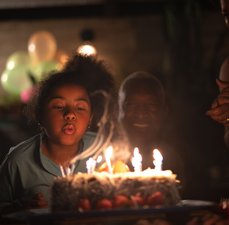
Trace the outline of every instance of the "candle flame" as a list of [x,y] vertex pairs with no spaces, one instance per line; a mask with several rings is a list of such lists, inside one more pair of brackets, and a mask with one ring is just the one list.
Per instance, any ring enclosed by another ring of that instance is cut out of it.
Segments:
[[134,153],[131,161],[134,168],[135,172],[140,172],[142,169],[142,157],[140,153],[139,154],[139,150],[136,146],[134,149]]
[[113,148],[114,147],[110,146],[105,150],[105,156],[106,160],[109,159],[110,160],[113,152]]
[[96,161],[91,157],[86,161],[86,165],[88,174],[92,174],[94,171],[96,165]]
[[111,146],[109,146],[105,151],[104,155],[105,153],[105,159],[108,167],[109,173],[112,173],[111,159],[113,151],[113,147]]
[[102,156],[100,155],[98,156],[96,161],[98,162],[96,163],[100,163],[102,160]]
[[163,158],[159,150],[158,149],[154,149],[153,152],[153,159],[154,157],[153,163],[155,167],[155,170],[160,171],[162,170],[162,164]]

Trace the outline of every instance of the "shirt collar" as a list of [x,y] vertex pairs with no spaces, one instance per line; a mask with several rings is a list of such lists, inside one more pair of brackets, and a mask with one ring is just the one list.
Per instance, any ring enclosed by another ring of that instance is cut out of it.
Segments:
[[[59,165],[54,162],[45,155],[43,153],[41,149],[42,138],[44,134],[42,133],[41,133],[39,141],[39,150],[40,160],[43,167],[46,171],[55,176],[62,176],[62,173]],[[84,166],[86,171],[86,161],[85,163],[83,159],[81,163],[81,161],[77,160],[74,164],[72,169],[74,172],[79,171],[86,172],[81,170],[84,170]],[[81,153],[84,149],[84,142],[82,139],[80,142],[79,153]]]

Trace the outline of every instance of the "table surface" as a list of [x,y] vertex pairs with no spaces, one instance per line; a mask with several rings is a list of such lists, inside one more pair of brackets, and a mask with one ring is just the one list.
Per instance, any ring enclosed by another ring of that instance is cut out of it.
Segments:
[[127,209],[99,210],[95,210],[87,212],[66,212],[54,213],[47,209],[37,209],[26,211],[12,213],[4,216],[2,218],[1,224],[14,225],[12,224],[35,225],[71,225],[75,224],[80,225],[97,225],[95,224],[104,225],[132,225],[136,224],[140,220],[147,220],[152,221],[158,218],[165,219],[177,225],[182,225],[192,217],[197,217],[201,218],[206,214],[212,212],[219,213],[219,206],[211,202],[200,201],[192,200],[183,200],[182,204],[172,207],[149,208]]

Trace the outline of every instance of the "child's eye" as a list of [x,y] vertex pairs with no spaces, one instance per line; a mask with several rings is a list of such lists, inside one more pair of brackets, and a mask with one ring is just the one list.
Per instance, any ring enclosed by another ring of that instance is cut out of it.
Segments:
[[87,111],[89,107],[87,104],[78,104],[77,106],[76,104],[76,109],[78,112]]
[[86,109],[87,108],[82,106],[78,106],[76,107],[77,111],[85,111]]
[[59,110],[63,110],[64,108],[64,106],[60,105],[54,105],[53,108]]

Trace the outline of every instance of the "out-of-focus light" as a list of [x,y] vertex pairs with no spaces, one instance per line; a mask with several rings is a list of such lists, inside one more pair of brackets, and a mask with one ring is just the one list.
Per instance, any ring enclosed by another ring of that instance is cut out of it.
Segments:
[[6,83],[8,79],[7,73],[3,73],[1,77],[1,81],[4,83]]
[[77,50],[77,53],[83,55],[89,56],[93,56],[96,55],[97,52],[94,46],[90,44],[82,44],[84,45],[80,45]]
[[7,69],[12,70],[15,66],[15,62],[12,61],[7,64]]
[[96,161],[98,162],[96,163],[100,163],[102,161],[102,157],[103,156],[99,155]]
[[28,50],[31,52],[33,52],[37,49],[36,48],[35,44],[31,44],[28,46]]

